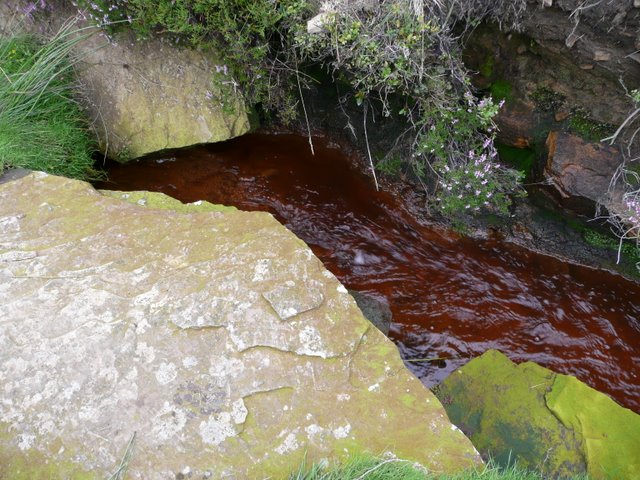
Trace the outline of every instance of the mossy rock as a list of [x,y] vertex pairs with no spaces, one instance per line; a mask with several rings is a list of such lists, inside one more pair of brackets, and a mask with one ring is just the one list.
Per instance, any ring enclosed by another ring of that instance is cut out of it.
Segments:
[[130,203],[154,209],[163,210],[168,210],[181,213],[212,212],[230,212],[237,211],[236,207],[214,204],[204,201],[198,201],[191,203],[183,203],[178,200],[161,193],[157,192],[139,191],[129,192],[102,190],[103,195],[123,200]]
[[443,382],[437,392],[452,421],[466,433],[480,452],[491,457],[501,466],[516,462],[522,467],[542,470],[543,474],[555,477],[564,477],[586,473],[593,479],[640,479],[640,443],[637,436],[640,431],[640,416],[620,406],[605,395],[589,387],[572,376],[557,374],[532,362],[516,365],[500,352],[491,350],[467,364]]
[[88,114],[96,121],[101,149],[113,158],[125,161],[158,151],[227,140],[246,133],[252,128],[250,111],[242,97],[226,86],[232,79],[217,71],[216,66],[225,64],[221,52],[192,50],[179,48],[168,38],[138,40],[129,32],[121,32],[109,43],[99,36],[90,37],[80,45],[78,53],[82,60],[79,78],[86,86]]

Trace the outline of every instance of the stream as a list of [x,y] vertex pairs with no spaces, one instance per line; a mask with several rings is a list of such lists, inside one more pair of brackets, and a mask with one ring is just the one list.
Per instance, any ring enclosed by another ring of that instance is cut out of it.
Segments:
[[355,169],[338,146],[323,138],[314,139],[315,155],[311,154],[307,137],[288,134],[250,134],[224,143],[202,146],[124,165],[108,164],[108,181],[95,185],[104,189],[161,191],[186,203],[201,200],[235,206],[241,209],[269,211],[301,238],[346,287],[388,300],[394,318],[390,334],[410,370],[431,388],[457,368],[492,347],[500,350],[516,362],[532,360],[555,371],[572,375],[614,398],[617,402],[640,413],[640,285],[605,271],[570,264],[495,240],[477,241],[419,223],[389,192],[377,192],[370,179]]

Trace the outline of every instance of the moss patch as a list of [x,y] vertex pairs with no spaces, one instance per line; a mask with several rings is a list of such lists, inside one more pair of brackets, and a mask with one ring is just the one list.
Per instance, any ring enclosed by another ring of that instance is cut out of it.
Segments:
[[473,360],[448,378],[437,391],[453,423],[464,430],[481,453],[489,455],[501,466],[516,462],[522,467],[541,470],[543,474],[555,478],[589,473],[592,479],[624,478],[638,478],[640,474],[640,445],[637,441],[637,434],[640,430],[640,416],[620,406],[604,394],[592,389],[573,377],[557,374],[532,362],[517,365],[499,352],[492,350]]
[[479,73],[486,78],[490,78],[492,77],[495,64],[495,59],[493,55],[487,55],[485,59],[479,68]]
[[[34,449],[23,451],[15,445],[21,438],[16,438],[15,434],[10,432],[7,424],[0,423],[0,462],[0,479],[5,480],[97,480],[103,478],[98,474],[85,471],[80,468],[78,464],[69,460],[72,456],[71,448],[67,448],[56,462],[52,462],[46,455],[40,453]],[[51,445],[51,449],[59,450],[62,445]]]
[[532,170],[536,157],[534,150],[528,149],[518,148],[500,144],[495,144],[498,151],[500,160],[505,163],[523,173],[527,176],[529,176]]
[[238,210],[234,207],[214,204],[204,201],[200,201],[186,204],[162,193],[142,191],[128,192],[101,190],[103,195],[124,200],[130,203],[161,210],[170,210],[182,213],[211,212],[229,212]]
[[504,80],[498,80],[493,82],[490,88],[490,92],[493,98],[499,100],[504,100],[508,102],[512,100],[512,85],[508,82]]
[[[499,465],[506,466],[515,460],[523,467],[536,469],[546,457],[546,473],[568,476],[586,470],[579,452],[580,441],[550,413],[544,403],[544,396],[551,388],[556,374],[533,363],[517,366],[498,351],[489,351],[453,374],[442,384],[439,393],[441,399],[446,397],[450,402],[443,402],[452,422],[460,427],[471,439],[473,444],[480,452],[491,456]],[[549,452],[549,444],[555,447]]]
[[584,109],[574,109],[571,116],[568,121],[568,129],[586,140],[593,142],[598,142],[602,139],[607,137],[612,134],[615,129],[611,124],[601,123],[594,121]]
[[564,104],[566,97],[560,93],[544,86],[538,86],[530,95],[536,106],[540,110],[547,112],[555,112]]
[[625,479],[640,478],[640,443],[637,438],[640,431],[640,416],[627,409],[621,407],[608,397],[582,383],[573,376],[557,375],[552,389],[546,396],[547,406],[565,426],[578,433],[582,439],[584,455],[587,459],[589,477],[596,479]]

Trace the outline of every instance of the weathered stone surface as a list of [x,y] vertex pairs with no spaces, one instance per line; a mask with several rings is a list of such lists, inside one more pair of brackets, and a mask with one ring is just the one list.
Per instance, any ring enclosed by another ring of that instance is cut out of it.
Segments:
[[554,479],[587,472],[592,479],[635,479],[640,477],[640,444],[637,439],[640,428],[640,416],[620,406],[605,395],[589,387],[573,377],[555,373],[532,362],[516,365],[498,351],[491,350],[467,364],[442,383],[438,394],[451,418],[472,440],[475,446],[484,454],[489,454],[501,465],[516,461],[522,467],[537,468]]
[[135,432],[127,479],[189,478],[282,478],[304,459],[339,458],[362,451],[378,453],[388,449],[437,471],[453,471],[479,463],[479,457],[465,436],[450,424],[441,405],[404,367],[394,345],[366,321],[345,288],[321,264],[306,245],[266,213],[247,213],[204,203],[185,205],[157,193],[100,193],[83,183],[35,173],[0,185],[0,443],[0,478],[106,478],[120,463]]
[[94,36],[82,44],[78,53],[84,64],[78,71],[80,79],[85,86],[85,94],[88,98],[89,113],[93,118],[104,150],[112,157],[125,160],[163,149],[178,148],[201,143],[222,141],[248,132],[250,128],[246,107],[240,97],[234,94],[233,79],[226,71],[223,60],[212,54],[176,47],[167,40],[160,38],[144,41],[136,40],[133,35],[122,33],[109,42],[103,36]]
[[595,203],[604,199],[615,171],[623,161],[618,148],[600,143],[588,143],[579,137],[561,132],[551,132],[547,139],[548,158],[544,171],[546,177],[555,187],[563,197],[582,197]]
[[500,143],[518,148],[527,148],[533,146],[536,130],[538,128],[538,121],[535,114],[533,105],[522,101],[513,101],[505,104],[503,108],[499,111],[495,119],[498,126],[497,138]]
[[[620,81],[629,88],[640,81],[640,69],[633,57],[635,51],[634,40],[638,33],[640,24],[640,11],[632,9],[629,2],[592,2],[591,8],[576,10],[585,5],[579,0],[564,0],[551,8],[538,8],[539,2],[531,2],[522,19],[524,34],[501,31],[497,25],[483,25],[475,29],[465,47],[465,63],[480,74],[474,79],[479,88],[487,88],[495,81],[506,81],[512,86],[514,98],[527,98],[534,101],[535,94],[541,87],[562,95],[567,109],[578,107],[588,113],[595,122],[619,125],[627,116],[633,105]],[[614,25],[613,20],[621,10],[626,14],[621,24]]]

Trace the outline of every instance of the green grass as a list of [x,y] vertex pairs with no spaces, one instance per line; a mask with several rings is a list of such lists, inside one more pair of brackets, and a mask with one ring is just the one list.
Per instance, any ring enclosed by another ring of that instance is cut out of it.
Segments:
[[315,464],[308,469],[303,464],[296,473],[290,475],[289,480],[354,480],[360,478],[370,480],[423,480],[427,478],[424,471],[410,462],[397,459],[383,459],[372,457],[355,457],[344,464],[336,467],[326,467],[320,464]]
[[[440,474],[428,473],[424,468],[409,461],[392,458],[385,459],[368,456],[354,458],[339,466],[331,467],[315,464],[309,468],[303,464],[298,471],[289,476],[289,480],[442,480],[545,480],[544,476],[537,472],[528,471],[514,466],[504,469],[497,467],[491,462],[486,466],[454,474]],[[587,475],[579,475],[572,478],[572,480],[588,480]]]
[[95,142],[83,111],[73,98],[75,87],[73,75],[73,63],[68,59],[73,47],[91,32],[84,30],[75,30],[72,24],[65,24],[50,41],[42,43],[32,36],[18,35],[0,38],[0,172],[8,168],[26,168],[79,179],[94,179],[100,175],[93,167],[92,155],[95,149]]

